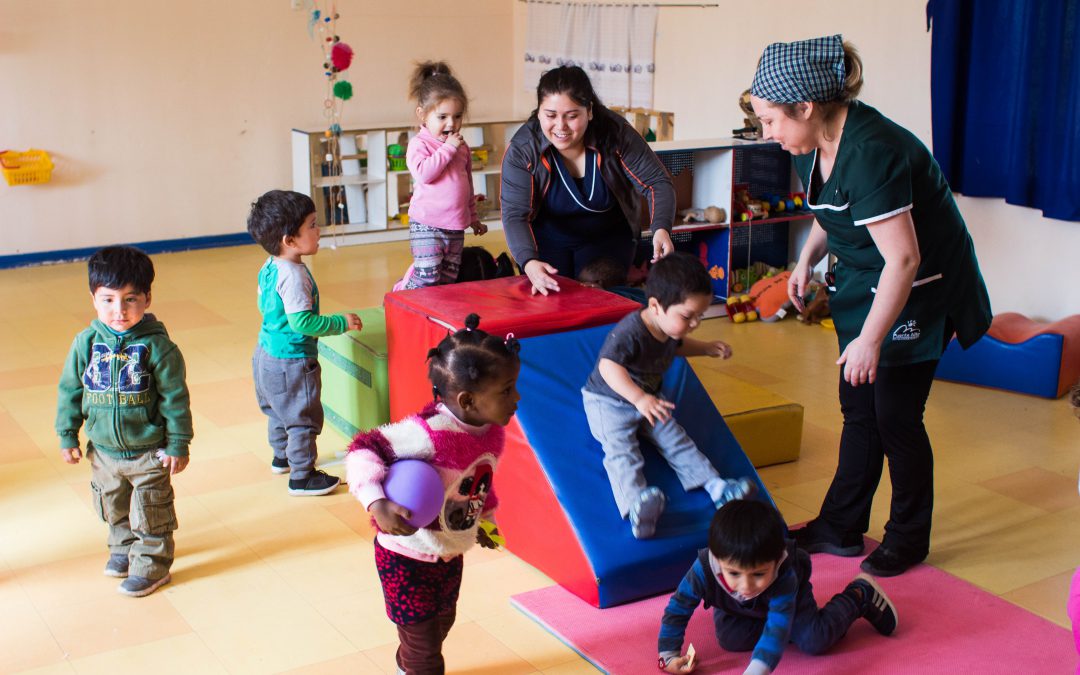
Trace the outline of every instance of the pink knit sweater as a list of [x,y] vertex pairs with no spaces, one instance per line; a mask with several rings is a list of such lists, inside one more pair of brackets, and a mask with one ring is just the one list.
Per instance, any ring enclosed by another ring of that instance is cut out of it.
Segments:
[[395,536],[379,531],[378,542],[388,549],[419,560],[450,559],[463,553],[475,543],[480,519],[489,516],[498,504],[493,487],[493,473],[503,449],[504,429],[497,425],[474,427],[463,423],[441,404],[431,403],[420,413],[356,436],[350,446],[345,462],[350,492],[366,507],[385,496],[382,486],[389,465],[400,459],[418,459],[428,462],[438,471],[445,489],[444,503],[437,520],[409,536]]

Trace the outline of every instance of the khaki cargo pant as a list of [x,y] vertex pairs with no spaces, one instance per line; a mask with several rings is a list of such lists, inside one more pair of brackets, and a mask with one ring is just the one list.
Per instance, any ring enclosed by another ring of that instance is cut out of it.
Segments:
[[118,459],[90,447],[88,452],[92,467],[91,486],[94,506],[100,516],[109,526],[108,544],[111,554],[128,554],[130,562],[129,575],[159,579],[169,572],[174,556],[173,532],[177,527],[173,490],[168,470],[163,467],[155,452],[149,451],[134,459]]

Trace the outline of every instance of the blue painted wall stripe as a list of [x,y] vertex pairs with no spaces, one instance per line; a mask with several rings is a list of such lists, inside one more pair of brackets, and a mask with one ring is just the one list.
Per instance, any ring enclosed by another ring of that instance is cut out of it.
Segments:
[[[150,254],[165,253],[250,244],[255,244],[247,231],[239,233],[150,241],[129,244],[137,247]],[[67,262],[87,259],[102,246],[85,248],[70,249],[0,256],[0,269],[10,268],[49,263]]]

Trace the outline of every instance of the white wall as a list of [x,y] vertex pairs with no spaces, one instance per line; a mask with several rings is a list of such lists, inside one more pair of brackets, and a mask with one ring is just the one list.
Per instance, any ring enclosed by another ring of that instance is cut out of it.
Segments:
[[[749,87],[761,50],[769,43],[840,33],[859,48],[864,62],[865,87],[860,97],[931,145],[930,87],[930,33],[926,32],[925,0],[893,0],[884,3],[861,0],[760,0],[749,6],[717,0],[719,8],[663,8],[659,11],[655,108],[675,112],[676,139],[727,136],[742,125],[743,116],[736,103],[741,92]],[[1042,320],[1053,320],[1080,312],[1080,267],[1075,261],[1080,253],[1080,223],[1046,219],[1037,210],[1005,204],[1001,199],[959,198],[958,203],[971,231],[995,312],[1017,311]],[[514,2],[514,113],[521,117],[536,107],[535,94],[524,91],[524,86],[535,88],[535,83],[522,83],[521,63],[524,50],[526,5]],[[678,0],[658,0],[659,5]]]
[[[269,188],[290,186],[288,129],[321,127],[324,90],[319,49],[308,39],[305,15],[291,10],[289,0],[146,0],[137,4],[107,0],[0,0],[0,147],[42,147],[52,152],[59,166],[49,186],[11,188],[0,184],[1,255],[241,232],[250,200]],[[660,11],[657,51],[656,106],[676,113],[676,137],[683,139],[724,136],[743,122],[736,97],[749,85],[760,50],[769,42],[841,32],[861,49],[867,71],[863,98],[930,144],[929,47],[924,0],[869,2],[862,0],[761,0],[749,8],[719,0],[720,8],[667,8]],[[349,76],[358,94],[344,108],[347,127],[407,120],[412,107],[406,100],[406,79],[413,60],[445,57],[456,67],[472,98],[471,114],[477,118],[524,117],[536,104],[521,78],[527,6],[516,0],[338,0],[340,36],[358,52]],[[1035,210],[1007,205],[1000,199],[960,199],[997,312],[1019,311],[1040,319],[1055,319],[1080,311],[1080,269],[1072,261],[1080,250],[1080,224],[1046,219]]]
[[[269,188],[290,188],[290,128],[322,128],[325,87],[320,49],[307,35],[307,15],[290,9],[290,0],[143,0],[0,0],[0,148],[46,148],[58,164],[51,184],[13,188],[0,184],[0,256],[131,242],[243,232],[250,201]],[[472,0],[452,3],[436,0],[337,0],[339,36],[357,52],[348,76],[356,93],[344,108],[344,126],[409,122],[414,106],[406,100],[408,75],[415,60],[443,57],[455,67],[472,100],[470,114],[477,118],[507,118],[510,114],[512,0]]]

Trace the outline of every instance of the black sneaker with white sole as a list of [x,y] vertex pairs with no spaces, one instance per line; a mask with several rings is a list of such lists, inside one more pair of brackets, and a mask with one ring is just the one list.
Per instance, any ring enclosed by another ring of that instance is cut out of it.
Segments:
[[871,576],[864,574],[860,574],[847,586],[846,591],[858,589],[857,595],[861,596],[861,614],[881,635],[890,635],[896,630],[898,623],[898,616],[894,605],[881,588]]
[[323,471],[319,470],[313,470],[306,479],[289,479],[289,494],[293,496],[319,496],[328,494],[334,491],[340,483],[340,478],[330,475]]
[[290,467],[287,458],[283,458],[273,457],[271,464],[271,471],[275,474],[286,474],[290,472]]

